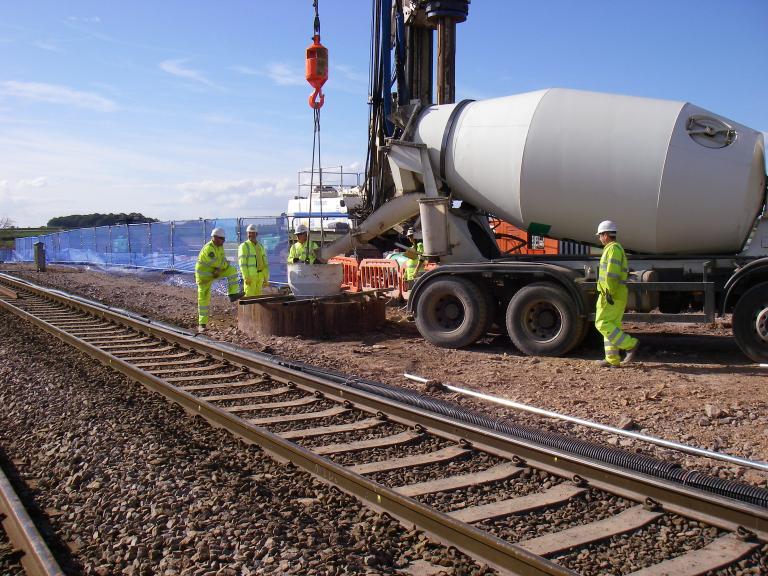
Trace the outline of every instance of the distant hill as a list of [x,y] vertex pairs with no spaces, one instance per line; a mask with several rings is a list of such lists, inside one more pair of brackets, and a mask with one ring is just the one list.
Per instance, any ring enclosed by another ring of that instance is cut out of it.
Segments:
[[136,213],[127,214],[123,213],[116,214],[112,213],[106,214],[95,213],[86,215],[74,215],[55,217],[48,221],[47,226],[69,229],[116,225],[119,224],[136,224],[157,222],[159,220]]

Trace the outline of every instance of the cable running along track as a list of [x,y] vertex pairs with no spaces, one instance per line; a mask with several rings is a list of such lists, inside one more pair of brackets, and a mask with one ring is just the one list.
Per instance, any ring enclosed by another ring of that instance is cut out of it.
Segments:
[[[649,556],[637,575],[700,575],[745,560],[756,567],[768,548],[768,491],[751,487],[744,502],[525,440],[386,397],[337,378],[234,347],[194,337],[191,333],[0,274],[0,306],[28,321],[176,403],[246,441],[258,444],[277,459],[287,460],[407,525],[416,525],[436,539],[498,569],[502,574],[579,574],[580,562],[618,539],[640,546],[636,554]],[[667,534],[665,553],[650,553],[641,546],[655,534]],[[700,528],[681,535],[674,531],[695,522]]]

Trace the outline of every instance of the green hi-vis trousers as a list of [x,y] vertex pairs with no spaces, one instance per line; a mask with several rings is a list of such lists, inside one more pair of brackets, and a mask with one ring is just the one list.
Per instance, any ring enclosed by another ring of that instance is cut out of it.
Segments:
[[609,305],[603,294],[599,295],[596,308],[595,326],[604,338],[604,344],[605,360],[612,365],[619,365],[621,360],[620,350],[629,350],[637,344],[637,339],[624,332],[621,328],[621,323],[627,302],[626,291],[624,294],[614,298],[614,303]]
[[[205,326],[208,322],[212,283],[217,279],[202,278],[196,273],[196,280],[198,292],[198,325]],[[229,295],[235,294],[239,293],[239,283],[237,269],[230,265],[220,273],[219,278],[226,278],[227,282],[227,291]]]

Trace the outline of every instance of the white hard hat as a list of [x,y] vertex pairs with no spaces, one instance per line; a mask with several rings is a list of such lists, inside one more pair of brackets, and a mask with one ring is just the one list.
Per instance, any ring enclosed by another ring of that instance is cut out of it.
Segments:
[[257,225],[251,224],[246,228],[246,231],[247,233],[254,232],[258,233]]
[[306,225],[302,224],[298,225],[295,231],[295,234],[298,235],[304,233],[308,233],[308,229]]
[[225,230],[223,228],[217,227],[212,230],[210,235],[213,239],[213,237],[218,237],[225,238],[226,236]]
[[606,220],[601,222],[598,226],[596,236],[598,236],[603,233],[612,233],[617,234],[617,227],[616,223],[610,220]]

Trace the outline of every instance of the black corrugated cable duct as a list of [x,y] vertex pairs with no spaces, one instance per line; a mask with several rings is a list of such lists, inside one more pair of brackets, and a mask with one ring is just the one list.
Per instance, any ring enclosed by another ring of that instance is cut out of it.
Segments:
[[[693,470],[686,470],[677,465],[610,447],[491,418],[448,402],[424,396],[414,391],[362,378],[350,378],[345,374],[328,369],[321,369],[301,362],[291,361],[269,354],[247,351],[251,355],[290,369],[328,379],[347,386],[405,404],[498,432],[517,439],[528,441],[559,450],[667,480],[768,509],[768,489],[715,477]],[[82,302],[125,314],[141,321],[148,322],[146,317],[80,297],[73,297]],[[153,323],[192,337],[190,332],[158,322]],[[217,343],[220,347],[236,349],[223,343]],[[50,291],[68,296],[74,296],[57,290]],[[28,281],[17,279],[31,286],[36,286]]]
[[294,362],[272,356],[270,360],[284,367],[332,380],[350,387],[405,404],[498,432],[513,438],[527,441],[645,474],[768,509],[768,490],[763,488],[716,477],[696,471],[686,470],[677,465],[627,451],[495,419],[443,400],[428,397],[411,390],[360,378],[351,379],[346,375],[332,370],[320,369],[301,362]]

